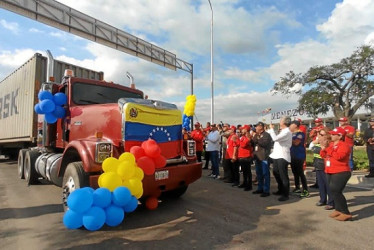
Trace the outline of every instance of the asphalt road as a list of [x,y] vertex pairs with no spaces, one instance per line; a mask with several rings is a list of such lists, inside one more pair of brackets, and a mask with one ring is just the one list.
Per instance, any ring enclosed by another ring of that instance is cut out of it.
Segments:
[[313,190],[311,198],[301,199],[295,196],[285,203],[280,203],[274,195],[264,198],[231,186],[226,183],[206,177],[210,173],[205,169],[202,178],[190,186],[186,194],[180,199],[161,202],[156,210],[150,211],[140,206],[135,212],[128,214],[121,225],[117,227],[103,227],[100,231],[90,232],[84,229],[76,230],[67,230],[62,223],[63,213],[61,203],[61,188],[45,183],[28,187],[23,180],[17,178],[16,162],[0,161],[0,249],[176,249],[180,250],[185,249],[373,249],[374,202],[373,191],[347,187],[345,192],[354,221],[340,222],[328,217],[330,212],[314,205],[318,201],[317,190]]

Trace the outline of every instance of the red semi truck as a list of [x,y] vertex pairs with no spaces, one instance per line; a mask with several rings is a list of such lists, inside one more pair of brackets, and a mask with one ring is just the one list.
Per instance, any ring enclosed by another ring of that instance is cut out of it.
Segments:
[[[0,84],[0,152],[14,158],[18,155],[18,177],[26,180],[28,185],[37,183],[41,177],[63,188],[64,204],[69,194],[77,188],[88,186],[96,188],[99,175],[102,173],[102,163],[109,155],[117,158],[124,152],[128,152],[132,146],[138,145],[150,138],[155,140],[161,148],[161,154],[167,158],[167,166],[156,170],[154,175],[143,177],[143,197],[152,196],[158,197],[162,194],[178,197],[187,190],[188,185],[200,178],[202,172],[201,164],[196,161],[194,141],[182,139],[182,120],[181,113],[174,104],[144,98],[144,94],[131,83],[130,87],[103,81],[103,73],[90,70],[53,59],[52,55],[47,51],[48,58],[37,54],[3,80]],[[47,124],[41,115],[34,113],[34,106],[38,101],[38,92],[45,89],[53,94],[61,92],[67,95],[67,104],[63,106],[67,115],[53,124]],[[57,83],[53,79],[63,79]]]

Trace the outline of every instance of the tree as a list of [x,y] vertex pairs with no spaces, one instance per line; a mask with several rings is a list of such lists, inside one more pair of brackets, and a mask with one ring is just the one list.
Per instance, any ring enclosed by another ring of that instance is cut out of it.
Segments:
[[315,117],[319,114],[325,114],[331,109],[335,117],[338,118],[345,116],[350,120],[359,108],[364,105],[369,105],[369,98],[374,95],[374,48],[365,45],[360,47],[349,57],[343,59],[338,63],[325,66],[317,66],[311,67],[305,74],[295,74],[292,70],[279,80],[281,81],[276,82],[272,90],[273,94],[283,93],[288,97],[293,94],[300,95],[299,101],[299,109],[308,112]]

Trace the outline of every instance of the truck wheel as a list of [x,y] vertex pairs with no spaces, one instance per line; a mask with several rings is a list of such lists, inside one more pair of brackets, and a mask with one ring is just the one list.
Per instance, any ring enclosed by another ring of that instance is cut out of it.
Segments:
[[88,186],[88,180],[87,176],[84,171],[82,162],[71,162],[73,163],[69,163],[66,169],[64,174],[62,183],[63,191],[63,203],[64,211],[68,210],[67,209],[67,200],[69,195],[76,189],[82,188],[83,187]]
[[176,199],[183,195],[187,190],[188,189],[188,185],[186,186],[185,186],[172,190],[162,193],[162,198],[171,199]]
[[18,175],[20,179],[25,179],[24,172],[24,166],[25,154],[27,150],[25,149],[21,149],[20,151],[19,149],[18,160]]
[[38,182],[38,178],[39,176],[37,172],[36,173],[35,164],[37,157],[38,159],[39,153],[39,152],[32,150],[26,150],[25,154],[24,165],[23,163],[24,169],[24,176],[26,181],[28,185],[36,184]]

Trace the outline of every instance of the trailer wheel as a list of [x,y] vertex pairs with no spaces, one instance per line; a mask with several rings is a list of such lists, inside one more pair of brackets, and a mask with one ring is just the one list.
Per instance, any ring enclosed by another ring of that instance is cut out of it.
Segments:
[[18,160],[18,175],[20,179],[25,179],[24,172],[24,166],[25,154],[27,150],[25,149],[21,149],[20,151],[19,149]]
[[26,181],[28,185],[30,185],[38,183],[38,178],[39,176],[37,172],[36,173],[35,164],[36,160],[40,154],[39,153],[39,152],[32,150],[26,150],[25,155],[24,164],[24,176]]
[[186,185],[173,190],[167,191],[162,193],[161,198],[162,199],[177,199],[181,196],[187,191],[188,187],[188,185]]
[[63,188],[63,203],[64,211],[68,210],[67,209],[67,200],[69,195],[76,189],[82,188],[83,187],[88,186],[88,180],[87,176],[84,171],[82,162],[71,162],[73,163],[69,163],[65,171],[63,178],[62,186]]

